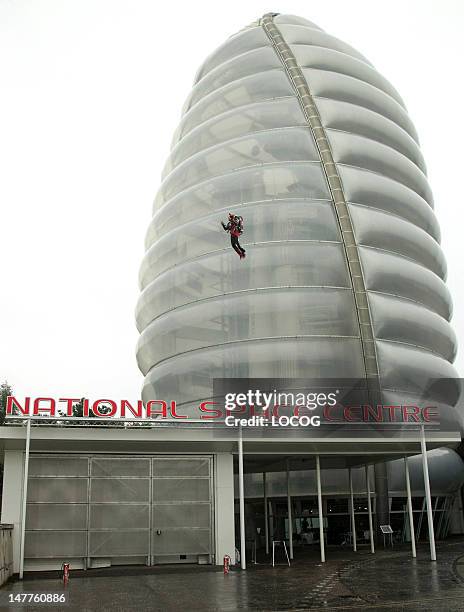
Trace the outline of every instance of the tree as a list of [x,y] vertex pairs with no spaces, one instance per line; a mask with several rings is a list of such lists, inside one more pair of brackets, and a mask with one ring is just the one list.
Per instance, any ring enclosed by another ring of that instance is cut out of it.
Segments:
[[[81,398],[78,402],[74,403],[72,407],[72,417],[77,417],[81,418],[84,417],[84,405],[85,398]],[[84,418],[81,422],[70,422],[69,424],[74,425],[81,424],[92,426],[110,426],[114,424],[107,421],[100,422],[87,420]],[[111,411],[111,407],[103,405],[104,406],[100,406],[100,412],[103,414],[109,414]],[[61,412],[62,416],[65,416],[65,412]],[[63,423],[66,424],[66,422]]]
[[4,425],[5,420],[7,397],[13,393],[12,388],[6,380],[0,386],[0,425]]
[[84,403],[85,398],[81,398],[78,402],[73,404],[72,409],[72,417],[84,417],[83,413]]
[[[3,425],[5,423],[6,405],[8,396],[12,395],[13,391],[12,388],[6,380],[0,384],[0,425]],[[0,496],[3,489],[3,460],[0,466]]]

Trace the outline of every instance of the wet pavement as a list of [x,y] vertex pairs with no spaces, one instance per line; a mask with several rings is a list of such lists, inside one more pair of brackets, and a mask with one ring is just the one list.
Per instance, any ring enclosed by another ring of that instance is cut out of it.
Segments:
[[[273,568],[267,563],[254,564],[245,572],[233,569],[228,576],[223,576],[222,570],[203,566],[159,566],[155,568],[120,568],[71,573],[71,578],[66,590],[69,600],[67,604],[31,606],[0,606],[0,610],[40,610],[49,609],[86,612],[155,611],[222,611],[245,610],[273,611],[322,610],[370,610],[378,612],[413,612],[426,609],[435,612],[455,612],[464,610],[464,539],[440,543],[437,548],[438,562],[429,562],[427,545],[419,546],[417,560],[411,560],[409,549],[380,550],[374,555],[364,548],[358,552],[334,550],[327,550],[327,561],[323,566],[318,560],[316,552],[296,551],[296,558],[290,568],[282,564]],[[35,574],[22,581],[10,581],[0,591],[1,603],[6,602],[10,593],[29,593],[62,592],[62,584],[58,578]]]

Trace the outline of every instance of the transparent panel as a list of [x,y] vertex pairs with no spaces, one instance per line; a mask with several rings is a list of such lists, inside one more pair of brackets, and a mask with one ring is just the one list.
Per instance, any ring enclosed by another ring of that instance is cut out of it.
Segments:
[[153,550],[155,555],[186,554],[209,554],[211,551],[211,538],[209,529],[201,529],[183,528],[185,529],[163,530],[160,535],[153,531]]
[[438,241],[440,237],[440,231],[433,210],[426,201],[410,188],[384,176],[358,168],[339,166],[338,168],[342,181],[347,201],[382,210],[396,215],[421,228]]
[[366,169],[388,177],[401,183],[412,189],[433,207],[433,196],[426,177],[416,165],[403,155],[391,148],[378,142],[363,137],[327,129],[327,134],[335,159],[337,163]]
[[348,132],[374,140],[389,146],[404,155],[426,173],[426,166],[421,152],[417,143],[405,130],[392,121],[375,112],[354,104],[328,99],[317,99],[317,105],[323,124],[326,128]]
[[149,530],[139,531],[135,531],[131,531],[105,532],[90,532],[90,546],[89,550],[90,556],[96,557],[109,556],[124,556],[147,555],[149,550]]
[[416,301],[426,306],[446,319],[451,317],[451,300],[449,292],[443,281],[431,271],[405,258],[380,251],[371,248],[359,247],[360,254],[367,290],[396,295]]
[[296,98],[289,97],[239,107],[212,119],[198,127],[183,138],[173,150],[163,170],[163,178],[174,168],[191,156],[207,148],[240,136],[271,129],[307,125],[300,106]]
[[368,60],[355,49],[346,43],[323,31],[314,28],[313,26],[309,27],[301,25],[289,24],[280,24],[279,29],[285,40],[288,45],[298,44],[329,48],[346,54],[352,56],[369,64]]
[[[138,318],[140,323],[149,322],[158,315],[178,306],[202,299],[231,292],[269,287],[300,286],[350,287],[344,252],[340,244],[300,242],[256,244],[249,255],[253,257],[253,266],[245,268],[232,248],[197,259],[171,269],[156,280],[139,298]],[[143,279],[143,284],[150,282],[153,273],[150,269],[151,274]]]
[[[253,167],[210,179],[181,193],[163,206],[164,200],[160,199],[156,204],[155,210],[157,213],[150,226],[147,238],[147,246],[151,243],[156,235],[161,235],[183,223],[195,220],[214,211],[223,210],[236,205],[266,201],[304,198],[308,200],[329,199],[329,194],[321,166],[317,161],[310,163],[296,163],[278,164],[259,168]],[[163,207],[157,211],[158,205]]]
[[26,529],[33,530],[44,530],[48,529],[55,530],[83,530],[87,529],[87,504],[29,504],[27,505],[26,520]]
[[402,342],[408,342],[428,349],[443,356],[446,360],[453,361],[456,353],[456,336],[450,324],[439,315],[417,303],[385,295],[370,293],[369,298],[370,308],[374,326],[375,337],[379,339],[394,340]]
[[210,476],[210,464],[211,462],[209,458],[197,458],[190,456],[184,459],[180,458],[169,458],[163,459],[157,458],[153,460],[153,476],[159,477],[174,476]]
[[193,527],[209,529],[211,525],[211,505],[208,503],[190,503],[185,504],[177,504],[157,505],[153,507],[153,529],[158,529],[186,527]]
[[446,276],[446,263],[442,252],[438,243],[427,233],[413,224],[403,220],[393,215],[363,206],[349,205],[350,213],[358,243],[366,246],[370,246],[394,252],[409,258],[428,268],[444,280]]
[[210,478],[158,478],[153,480],[153,500],[155,504],[158,501],[165,503],[170,502],[209,501],[210,497]]
[[137,477],[149,476],[149,459],[113,458],[92,458],[91,463],[91,475],[95,477],[106,476],[139,476]]
[[90,507],[90,529],[112,529],[116,530],[120,529],[149,528],[149,505],[138,505],[132,504],[128,505],[120,504],[106,504],[98,505],[92,504]]
[[109,479],[101,478],[92,481],[91,490],[91,502],[147,502],[149,499],[149,479],[121,478],[115,478]]
[[173,145],[194,128],[209,119],[234,108],[260,101],[269,100],[286,96],[294,97],[294,91],[280,64],[278,69],[267,71],[263,73],[257,73],[233,82],[213,92],[201,100],[184,115],[173,139]]
[[[332,207],[328,202],[299,200],[291,202],[276,202],[243,206],[236,211],[244,220],[244,232],[240,238],[240,244],[244,246],[275,241],[305,240],[310,241],[333,241],[340,242],[340,231]],[[172,266],[207,253],[231,248],[230,235],[224,232],[220,222],[227,223],[227,212],[221,212],[194,222],[180,226],[158,240],[147,252],[141,266],[141,274],[144,275],[144,270],[152,268],[159,274]]]
[[304,128],[294,127],[265,131],[241,137],[205,150],[187,160],[166,177],[157,195],[157,202],[161,199],[165,201],[198,182],[226,172],[230,172],[246,167],[256,167],[256,171],[261,170],[262,165],[285,161],[320,161],[309,130]]
[[29,465],[29,476],[88,476],[88,458],[79,458],[58,456],[52,457],[43,457],[31,455]]
[[86,556],[86,547],[87,535],[85,531],[80,532],[52,531],[27,531],[25,538],[25,558],[53,558],[68,559],[74,557],[82,557]]
[[[457,378],[457,373],[454,367],[447,361],[442,358],[427,351],[417,348],[379,340],[376,344],[379,362],[381,368],[382,386],[389,391],[403,391],[417,394],[417,397],[428,398],[434,400],[440,399],[444,401],[448,400],[450,404],[455,403],[459,397],[459,380],[453,381],[450,386],[440,383],[437,379]],[[442,393],[450,391],[450,399]],[[451,398],[452,394],[456,399]]]
[[280,24],[290,24],[301,25],[322,31],[321,28],[312,22],[304,18],[297,16],[289,14],[279,14],[274,17],[273,22],[280,28]]
[[87,502],[87,492],[88,480],[81,478],[35,478],[31,477],[28,482],[28,502],[39,502],[72,503]]
[[301,45],[290,45],[292,51],[299,65],[303,68],[314,68],[336,72],[347,75],[366,82],[383,91],[388,94],[404,107],[404,104],[400,96],[393,86],[381,75],[372,67],[362,61],[335,50],[313,46]]
[[401,127],[418,143],[418,138],[416,130],[406,110],[394,99],[379,89],[357,78],[331,71],[305,68],[303,72],[317,103],[322,99],[340,100],[372,110],[391,120]]
[[261,378],[333,378],[356,378],[365,376],[360,343],[358,339],[336,339],[331,338],[311,339],[297,339],[265,340],[241,343],[217,348],[198,351],[171,359],[153,368],[146,377],[143,392],[143,399],[147,401],[156,397],[168,397],[179,404],[212,398],[212,381],[214,377]]
[[261,26],[246,29],[232,36],[222,45],[211,54],[205,61],[196,75],[195,82],[196,83],[213,69],[236,56],[257,48],[270,45],[270,42]]
[[194,86],[183,107],[183,113],[195,105],[198,101],[209,93],[233,81],[236,81],[257,72],[262,72],[281,67],[280,61],[273,49],[270,47],[262,47],[242,54],[219,66],[210,72],[199,82]]
[[169,313],[153,322],[143,333],[139,340],[137,354],[139,366],[144,374],[158,362],[179,353],[204,347],[242,340],[258,339],[263,337],[296,336],[307,335],[352,336],[359,335],[359,329],[356,317],[352,290],[284,288],[244,294],[235,294],[212,300],[199,302]]

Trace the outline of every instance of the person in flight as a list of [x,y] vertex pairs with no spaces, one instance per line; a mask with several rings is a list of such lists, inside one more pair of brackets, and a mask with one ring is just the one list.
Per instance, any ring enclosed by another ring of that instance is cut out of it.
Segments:
[[224,224],[221,220],[221,224],[224,230],[230,233],[231,240],[231,244],[233,248],[237,253],[241,259],[246,257],[246,252],[243,248],[239,243],[239,237],[243,232],[243,217],[229,213],[228,223]]

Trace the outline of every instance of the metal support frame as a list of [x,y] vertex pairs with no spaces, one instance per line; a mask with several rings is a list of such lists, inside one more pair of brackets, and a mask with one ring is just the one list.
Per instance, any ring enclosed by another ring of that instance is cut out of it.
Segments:
[[324,563],[325,561],[325,547],[324,532],[323,515],[322,492],[321,480],[320,459],[319,455],[316,455],[316,471],[317,487],[318,503],[319,525],[320,550],[321,562]]
[[268,510],[269,532],[269,541],[271,542],[274,537],[275,526],[274,517],[274,512],[272,500],[268,499]]
[[434,521],[437,512],[439,499],[439,496],[436,496],[435,501],[433,508],[432,517]]
[[404,457],[405,472],[405,476],[407,496],[407,506],[409,522],[409,528],[411,541],[411,545],[412,557],[416,558],[417,554],[416,551],[416,547],[414,526],[413,513],[410,480],[408,460],[407,456]]
[[263,483],[264,505],[264,511],[265,533],[265,545],[266,555],[270,554],[269,553],[269,527],[268,508],[267,491],[266,472],[263,472]]
[[431,500],[430,481],[429,476],[426,445],[424,425],[421,425],[421,446],[422,458],[423,472],[425,492],[427,512],[428,528],[431,560],[436,562],[435,534],[434,536],[433,516]]
[[442,509],[438,510],[438,505],[439,497],[437,496],[435,507],[435,511],[434,516],[439,511],[439,516],[437,522],[436,534],[437,538],[444,537],[442,533],[443,531],[443,525],[445,516],[447,516],[449,504],[449,496],[443,496],[444,498]]
[[425,497],[424,495],[422,502],[422,504],[419,516],[417,529],[416,532],[416,541],[418,544],[421,531],[423,519],[424,511],[425,511],[426,501]]
[[352,541],[353,549],[356,553],[357,550],[356,531],[354,503],[353,485],[352,476],[352,468],[348,468],[349,476],[350,498],[350,509],[351,525]]
[[[154,500],[154,486],[153,463],[154,461],[152,457],[148,462],[149,466],[149,532],[149,546],[147,562],[147,566],[152,566],[154,562],[153,539],[153,515],[155,511]],[[211,464],[210,466],[210,480],[211,478]]]
[[285,540],[280,541],[273,540],[272,543],[272,567],[275,567],[275,546],[279,544],[282,544],[286,557],[289,568],[291,566]]
[[290,559],[294,559],[293,552],[293,533],[292,510],[292,505],[290,485],[290,468],[289,461],[288,457],[286,463],[287,485],[287,499],[288,521],[289,543],[289,549]]
[[30,442],[31,430],[31,419],[28,418],[26,428],[26,436],[25,453],[24,466],[23,479],[22,504],[21,525],[20,554],[19,578],[23,580],[24,568],[25,544],[26,513],[27,509],[28,474],[29,468]]
[[245,516],[244,493],[244,484],[243,461],[243,448],[242,431],[240,427],[239,431],[238,446],[239,479],[239,498],[240,520],[240,555],[241,569],[246,570],[246,551],[245,528]]
[[450,500],[449,507],[443,528],[443,533],[442,537],[444,538],[446,537],[448,533],[451,520],[452,511],[454,504],[456,500],[456,495],[454,495]]
[[277,56],[280,60],[295,93],[313,137],[331,196],[335,215],[339,228],[356,309],[366,378],[369,394],[369,400],[372,405],[379,403],[379,372],[374,330],[356,235],[338,167],[333,155],[326,129],[322,122],[318,107],[309,83],[292,50],[274,21],[274,13],[267,13],[260,19],[260,23],[271,43]]
[[87,457],[87,498],[86,521],[86,556],[84,560],[84,566],[86,570],[91,568],[90,546],[91,546],[90,538],[91,530],[90,528],[91,524],[91,487],[92,465],[92,457]]
[[374,540],[373,526],[372,507],[371,492],[370,488],[369,471],[369,466],[365,465],[366,488],[367,494],[368,511],[369,527],[369,533],[371,553],[375,553]]

